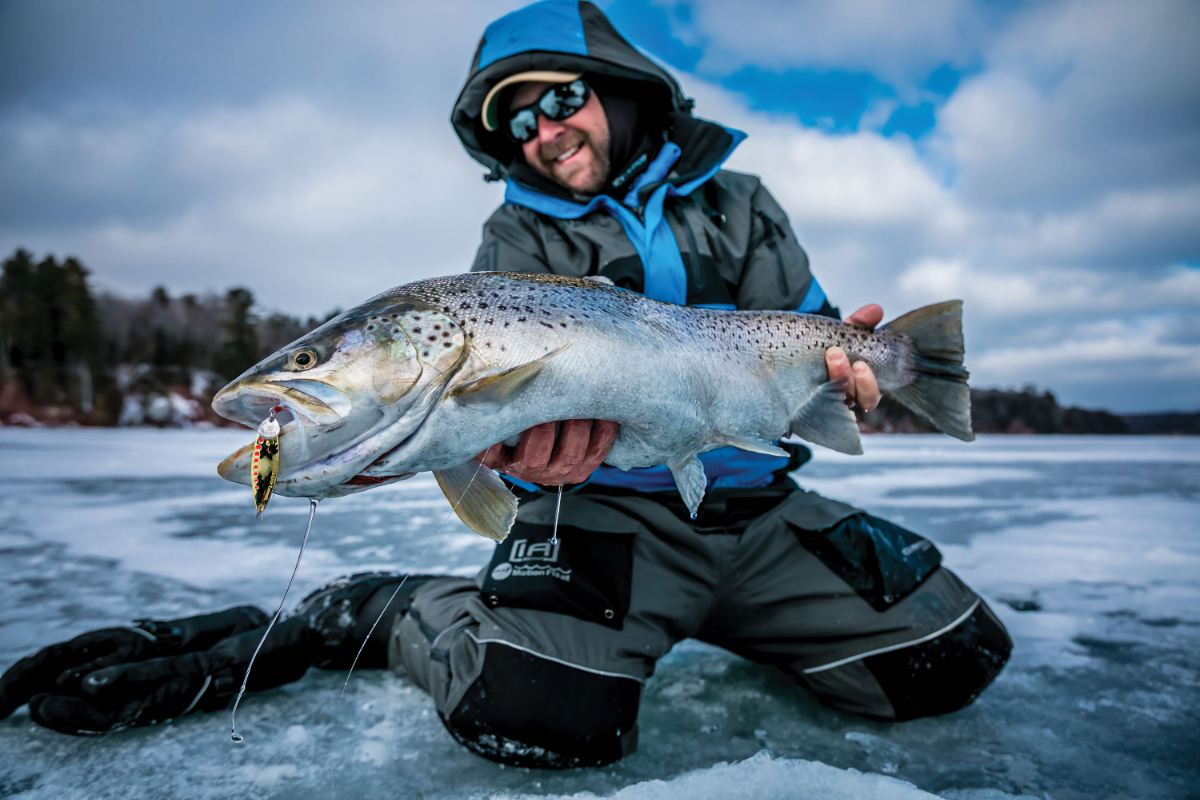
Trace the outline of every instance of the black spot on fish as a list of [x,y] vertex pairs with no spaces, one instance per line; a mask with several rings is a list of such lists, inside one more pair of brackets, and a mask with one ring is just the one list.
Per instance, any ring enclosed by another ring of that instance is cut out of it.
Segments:
[[521,317],[516,321],[521,322],[526,322],[527,320],[527,318],[525,317]]
[[452,344],[451,342],[444,342],[443,345],[444,348],[449,348],[453,345]]
[[565,328],[567,328],[567,324],[564,322],[560,322],[560,327]]
[[428,357],[429,355],[429,351],[424,351],[423,353],[423,357]]
[[552,325],[545,322],[539,320],[539,324],[543,325],[543,326],[548,328],[553,329]]
[[414,327],[413,330],[414,333],[418,333],[418,334],[422,332],[422,329],[419,327]]

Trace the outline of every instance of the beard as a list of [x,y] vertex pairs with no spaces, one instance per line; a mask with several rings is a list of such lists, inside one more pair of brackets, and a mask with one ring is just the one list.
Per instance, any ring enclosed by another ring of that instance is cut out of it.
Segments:
[[[596,194],[604,187],[610,170],[609,141],[591,137],[585,131],[573,131],[573,135],[567,136],[554,143],[539,148],[537,169],[564,186],[583,194]],[[555,159],[577,148],[583,151],[570,157],[575,163],[564,165]]]

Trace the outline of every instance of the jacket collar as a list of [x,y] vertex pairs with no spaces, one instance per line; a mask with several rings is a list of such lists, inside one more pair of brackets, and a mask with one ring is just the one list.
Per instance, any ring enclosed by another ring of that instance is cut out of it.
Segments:
[[[626,206],[636,209],[645,205],[651,195],[662,185],[671,185],[670,195],[687,195],[715,175],[746,135],[740,131],[682,113],[673,113],[667,141],[621,199]],[[609,205],[603,200],[607,195],[583,195],[576,193],[521,162],[511,165],[505,200],[559,218],[577,218],[601,205]]]

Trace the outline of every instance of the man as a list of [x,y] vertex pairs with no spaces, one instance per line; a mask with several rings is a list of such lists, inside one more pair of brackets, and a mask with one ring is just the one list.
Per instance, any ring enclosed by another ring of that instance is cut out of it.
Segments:
[[[665,467],[624,472],[602,464],[619,428],[603,420],[568,420],[536,427],[514,442],[498,443],[480,457],[512,478],[523,500],[513,530],[476,579],[422,576],[406,583],[365,648],[361,665],[402,667],[430,696],[451,735],[474,752],[505,764],[547,768],[604,765],[634,752],[641,688],[659,660],[682,638],[694,637],[782,669],[833,707],[879,719],[900,720],[956,710],[971,702],[1003,667],[1012,644],[990,608],[941,564],[937,548],[913,533],[847,505],[801,490],[787,476],[811,456],[806,448],[785,443],[790,459],[724,448],[701,456],[710,483],[697,517],[690,517]],[[624,41],[595,6],[574,0],[548,0],[513,13],[488,26],[451,119],[467,151],[507,185],[506,202],[486,223],[474,269],[552,273],[605,280],[665,302],[747,309],[790,309],[835,316],[782,210],[756,178],[720,168],[744,134],[694,117],[675,80]],[[19,662],[0,681],[0,716],[28,701],[34,720],[67,733],[104,731],[227,706],[262,633],[263,612],[245,607],[211,615],[90,633]],[[297,679],[309,665],[345,669],[399,583],[395,575],[360,575],[334,583],[311,596],[270,634],[250,679],[252,691]],[[846,383],[847,402],[873,408],[880,395],[871,371],[835,348],[827,354],[829,375]],[[869,305],[847,321],[872,328],[883,312]],[[566,486],[555,530],[556,487]]]

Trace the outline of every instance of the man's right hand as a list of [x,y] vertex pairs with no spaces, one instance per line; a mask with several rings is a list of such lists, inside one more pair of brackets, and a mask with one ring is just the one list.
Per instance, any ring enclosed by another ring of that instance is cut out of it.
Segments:
[[550,422],[535,426],[524,432],[518,445],[512,449],[499,442],[478,456],[484,465],[521,480],[549,486],[583,483],[601,465],[608,454],[618,433],[618,423],[606,420],[573,419],[564,421],[556,437],[557,423]]

